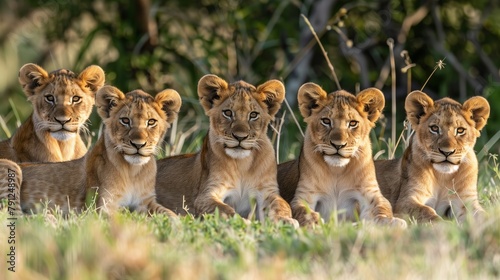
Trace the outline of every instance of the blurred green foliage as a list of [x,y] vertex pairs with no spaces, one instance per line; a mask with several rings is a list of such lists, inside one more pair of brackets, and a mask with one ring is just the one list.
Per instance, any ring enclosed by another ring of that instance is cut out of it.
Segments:
[[[68,68],[77,72],[91,64],[99,64],[106,72],[106,82],[125,91],[141,88],[153,94],[165,88],[174,88],[182,94],[184,103],[178,125],[169,142],[174,143],[184,136],[179,152],[195,151],[208,126],[208,121],[197,101],[196,86],[199,78],[206,73],[216,74],[230,81],[241,79],[256,85],[272,78],[282,79],[287,88],[287,97],[301,126],[305,127],[296,109],[295,98],[298,86],[305,82],[316,82],[329,91],[337,90],[324,57],[300,15],[305,14],[314,26],[334,66],[342,87],[352,92],[371,86],[380,87],[387,98],[385,115],[376,131],[377,136],[385,136],[390,128],[391,75],[388,39],[394,39],[398,134],[403,129],[404,111],[402,106],[408,90],[420,89],[427,79],[438,61],[444,59],[446,67],[436,71],[423,90],[435,98],[447,96],[463,101],[472,95],[485,95],[492,105],[491,119],[476,147],[478,149],[500,129],[500,113],[494,105],[500,97],[499,50],[500,25],[497,20],[500,15],[500,7],[498,1],[449,1],[385,0],[381,1],[291,0],[262,0],[250,1],[222,0],[183,1],[123,0],[116,1],[96,0],[83,1],[69,0],[5,0],[0,3],[0,65],[0,115],[7,126],[0,130],[0,140],[7,137],[6,130],[12,132],[29,114],[31,109],[17,82],[17,72],[24,63],[35,62],[50,71],[60,68]],[[297,154],[301,136],[288,110],[280,138],[280,156],[282,160],[293,157]],[[100,121],[93,113],[90,130],[97,134]],[[182,134],[195,126],[196,132]],[[385,144],[381,142],[373,146],[383,148]],[[409,65],[411,69],[405,72],[400,70]],[[407,57],[401,55],[405,50]]]

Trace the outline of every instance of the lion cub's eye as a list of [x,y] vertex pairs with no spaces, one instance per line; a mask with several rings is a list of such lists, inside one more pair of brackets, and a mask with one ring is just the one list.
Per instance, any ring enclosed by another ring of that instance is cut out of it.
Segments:
[[349,128],[356,128],[358,126],[359,122],[354,120],[351,120],[348,125],[349,125]]
[[325,126],[330,127],[331,123],[331,120],[328,118],[322,118],[321,120],[321,124]]
[[119,120],[122,125],[129,126],[130,124],[130,119],[125,117],[121,118]]
[[259,115],[259,113],[254,111],[250,113],[249,118],[250,120],[254,120],[258,119]]
[[231,119],[233,115],[233,112],[231,110],[227,109],[228,110],[223,110],[222,112],[224,117],[229,118],[227,119]]
[[154,119],[150,119],[147,121],[147,125],[150,127],[156,126],[157,122],[158,121]]
[[45,97],[45,101],[51,104],[53,104],[55,99],[53,95],[46,95]]
[[429,125],[430,132],[434,134],[439,133],[439,127],[436,125],[431,125],[430,127]]
[[466,130],[465,128],[461,127],[460,127],[456,129],[456,135],[464,135]]
[[81,97],[77,96],[73,96],[72,99],[72,103],[79,103],[81,101]]

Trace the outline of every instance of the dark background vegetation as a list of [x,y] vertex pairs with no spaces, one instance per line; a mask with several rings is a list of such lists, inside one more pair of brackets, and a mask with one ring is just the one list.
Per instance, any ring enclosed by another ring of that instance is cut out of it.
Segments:
[[[403,127],[404,113],[403,106],[404,98],[409,91],[421,88],[440,60],[444,59],[445,67],[436,71],[423,90],[434,98],[449,96],[462,102],[475,94],[488,98],[492,108],[491,118],[476,147],[480,151],[488,140],[494,138],[500,127],[500,73],[500,4],[496,1],[434,1],[404,0],[400,1],[272,0],[239,1],[229,0],[178,0],[164,1],[144,0],[116,1],[94,0],[85,1],[75,0],[5,0],[0,3],[0,126],[0,139],[6,138],[32,111],[17,81],[17,72],[24,63],[35,62],[50,71],[60,68],[67,68],[78,72],[90,64],[99,64],[106,71],[106,82],[126,92],[138,88],[153,94],[165,88],[174,88],[184,97],[181,117],[170,142],[178,144],[177,152],[195,151],[209,123],[197,101],[196,83],[203,74],[214,73],[230,81],[241,79],[256,85],[272,78],[283,80],[287,89],[287,98],[301,125],[305,127],[296,109],[297,88],[305,82],[316,82],[329,92],[337,89],[325,59],[301,15],[306,15],[314,27],[334,66],[342,88],[352,92],[372,86],[380,88],[386,95],[385,115],[375,133],[374,140],[390,137],[392,88],[389,40],[393,39],[395,64],[398,136]],[[285,121],[279,141],[281,160],[296,156],[301,138],[297,125],[292,121],[290,112],[283,110],[277,116],[285,115]],[[93,113],[90,128],[95,135],[99,128],[99,118]],[[379,149],[385,149],[386,142],[379,140],[374,146]],[[489,151],[498,153],[498,148]]]

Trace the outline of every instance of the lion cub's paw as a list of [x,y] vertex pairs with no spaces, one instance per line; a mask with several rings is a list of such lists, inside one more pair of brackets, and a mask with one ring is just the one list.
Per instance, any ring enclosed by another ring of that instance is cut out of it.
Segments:
[[440,216],[436,214],[424,214],[426,215],[422,215],[417,219],[419,223],[435,223],[443,221],[443,218]]
[[176,226],[180,226],[182,224],[181,221],[180,217],[176,215],[177,216],[168,216],[168,219],[172,225]]
[[252,221],[250,219],[240,216],[243,222],[246,226],[250,226],[252,223]]
[[237,214],[236,213],[233,209],[233,211],[229,211],[229,210],[227,211],[220,211],[219,214],[221,218],[225,220],[229,219]]
[[387,217],[383,216],[385,217],[379,217],[375,219],[375,222],[382,225],[385,225],[393,227],[398,227],[404,229],[408,228],[407,227],[407,225],[406,221],[400,218],[394,217]]
[[309,228],[313,228],[321,222],[323,221],[318,212],[309,212],[311,213],[306,213],[300,217],[297,217],[297,219],[300,225]]
[[408,228],[407,227],[407,222],[405,220],[395,217],[393,217],[390,222],[389,225],[394,227],[398,227],[404,229]]
[[296,219],[287,217],[281,217],[279,218],[278,219],[278,220],[283,222],[284,224],[288,224],[293,226],[296,229],[300,228],[299,227],[299,223]]
[[[482,224],[489,218],[490,218],[488,214],[484,210],[480,210],[473,213],[472,217],[472,221],[477,224]],[[461,218],[463,219],[459,219],[459,222],[463,223],[466,219],[466,217]]]

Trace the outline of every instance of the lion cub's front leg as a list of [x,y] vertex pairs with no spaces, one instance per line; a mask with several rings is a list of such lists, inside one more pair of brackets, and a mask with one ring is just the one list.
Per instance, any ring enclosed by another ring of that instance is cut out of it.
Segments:
[[362,209],[361,218],[364,219],[373,219],[377,224],[393,226],[404,228],[408,227],[407,226],[407,222],[402,219],[393,216],[393,211],[390,203],[382,194],[379,189],[378,185],[373,185],[366,188],[362,194],[365,198],[365,202],[370,202],[365,205],[361,206],[365,209]]
[[302,198],[297,194],[291,203],[291,207],[294,220],[295,218],[299,222],[300,226],[309,227],[313,227],[318,224],[322,221],[320,214],[310,207],[313,203],[304,198]]
[[269,200],[268,207],[268,212],[269,218],[273,221],[281,221],[285,223],[290,224],[297,228],[299,227],[299,223],[296,219],[292,218],[292,212],[289,204],[278,194],[274,193],[275,194],[269,195],[266,199],[266,204]]
[[218,186],[208,185],[203,192],[199,194],[195,200],[194,205],[195,215],[199,216],[206,213],[213,213],[217,208],[221,216],[226,217],[233,217],[236,213],[235,209],[222,201],[222,198],[217,194],[223,193],[227,189],[223,186]]
[[297,220],[299,222],[300,226],[309,227],[313,227],[318,224],[322,221],[320,214],[318,212],[308,209],[306,206],[302,205],[300,206],[294,207],[292,211],[293,213],[293,218]]
[[[432,193],[428,189],[431,184],[428,178],[411,177],[401,183],[407,188],[401,190],[402,191],[396,203],[394,211],[397,214],[405,214],[419,222],[433,222],[443,220],[432,207],[425,205],[425,201],[432,197]],[[419,182],[419,184],[413,183],[412,182]]]
[[397,202],[395,209],[395,213],[405,213],[416,220],[418,222],[433,222],[438,221],[442,219],[433,208],[414,200],[410,199],[404,199],[406,200],[401,200]]
[[157,202],[155,197],[154,197],[147,200],[143,202],[146,206],[147,210],[150,215],[155,213],[167,215],[169,219],[177,219],[178,217],[174,212],[167,208],[161,205]]

